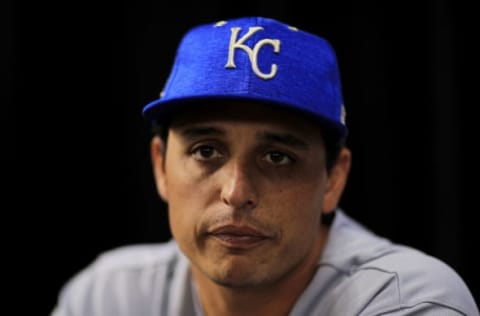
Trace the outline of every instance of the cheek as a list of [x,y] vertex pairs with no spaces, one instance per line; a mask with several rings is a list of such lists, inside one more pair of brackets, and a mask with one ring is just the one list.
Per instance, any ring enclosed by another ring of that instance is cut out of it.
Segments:
[[322,231],[321,227],[322,199],[320,193],[312,194],[312,190],[316,192],[315,188],[297,187],[272,195],[271,206],[266,209],[269,219],[269,223],[276,228],[279,234],[278,246],[272,256],[286,258],[281,264],[284,267],[304,258],[309,256],[316,244],[320,241]]
[[200,218],[207,207],[209,199],[212,195],[210,187],[204,180],[202,183],[188,165],[178,158],[176,159],[173,158],[167,161],[166,170],[166,184],[168,188],[168,203],[170,227],[174,235],[179,238],[183,235],[184,238],[196,232],[195,225],[200,222]]
[[187,200],[201,188],[198,184],[197,176],[196,176],[188,162],[188,159],[178,150],[174,150],[176,146],[172,146],[171,150],[167,152],[165,168],[166,183],[169,194],[169,204],[179,202],[183,200]]
[[174,189],[169,191],[168,214],[169,227],[173,236],[183,250],[189,252],[185,247],[189,248],[195,244],[196,233],[197,229],[197,224],[202,213],[200,205],[200,201],[196,197],[197,191],[187,183],[179,183],[179,179],[176,179],[175,185],[171,183]]
[[281,220],[284,226],[297,232],[311,228],[314,230],[319,226],[322,210],[323,198],[325,191],[325,181],[321,178],[309,178],[306,176],[304,180],[295,184],[291,184],[287,187],[275,190],[269,195],[270,205],[275,205],[271,208],[277,211],[272,211],[280,222]]
[[276,198],[278,207],[283,211],[278,212],[287,216],[289,220],[298,221],[306,220],[307,221],[321,212],[322,199],[319,195],[315,196],[311,195],[309,192],[298,189],[294,189],[289,191],[288,193],[284,193],[278,194]]

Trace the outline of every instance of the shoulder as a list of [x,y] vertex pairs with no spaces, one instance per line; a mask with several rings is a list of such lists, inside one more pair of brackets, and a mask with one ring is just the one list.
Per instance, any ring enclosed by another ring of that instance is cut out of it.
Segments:
[[76,275],[73,279],[87,278],[93,281],[100,279],[111,278],[111,279],[129,275],[130,279],[134,276],[140,276],[147,273],[157,273],[165,272],[172,267],[178,258],[179,252],[175,242],[169,241],[170,242],[155,244],[143,244],[123,246],[108,250],[98,255],[96,259]]
[[110,272],[118,270],[128,271],[129,270],[145,269],[167,265],[173,260],[174,260],[178,253],[178,249],[176,245],[173,241],[169,241],[169,242],[157,244],[144,244],[123,246],[109,250],[100,254],[90,266],[90,268],[101,273],[104,272]]
[[324,270],[330,270],[335,281],[331,289],[333,293],[331,297],[335,299],[333,310],[349,308],[362,315],[389,315],[394,313],[427,311],[448,310],[453,315],[478,315],[478,309],[471,293],[461,276],[446,263],[426,253],[414,248],[394,243],[371,232],[341,212],[333,225],[329,243],[326,250],[325,257],[320,263],[325,265]]
[[377,309],[383,312],[400,309],[410,310],[423,309],[447,309],[462,315],[478,315],[478,311],[473,298],[465,282],[457,272],[444,262],[421,251],[406,246],[394,245],[391,252],[360,265],[352,271],[352,276],[364,284],[368,284],[372,280],[378,280],[383,289],[375,294],[371,293],[373,299],[368,309]]
[[129,309],[133,312],[139,314],[148,314],[142,309],[152,306],[166,294],[178,267],[177,262],[181,256],[175,242],[171,241],[166,243],[141,245],[131,245],[109,250],[101,254],[90,264],[71,278],[60,291],[58,304],[55,308],[57,315],[65,315],[61,312],[67,310],[75,311],[76,315],[120,315],[115,311]]

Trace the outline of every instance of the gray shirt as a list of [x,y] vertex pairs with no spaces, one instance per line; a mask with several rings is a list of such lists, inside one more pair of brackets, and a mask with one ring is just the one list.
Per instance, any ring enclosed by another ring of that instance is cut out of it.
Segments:
[[[434,316],[455,315],[479,316],[479,311],[473,297],[465,283],[455,271],[443,262],[415,249],[394,243],[373,233],[345,214],[342,210],[338,210],[331,228],[327,244],[318,264],[318,268],[312,280],[291,311],[290,316],[323,315],[331,316],[370,315],[430,315]],[[197,301],[195,288],[190,276],[188,261],[178,248],[175,240],[160,244],[126,246],[106,252],[68,282],[60,292],[58,303],[50,316],[186,316],[201,315],[201,310]]]

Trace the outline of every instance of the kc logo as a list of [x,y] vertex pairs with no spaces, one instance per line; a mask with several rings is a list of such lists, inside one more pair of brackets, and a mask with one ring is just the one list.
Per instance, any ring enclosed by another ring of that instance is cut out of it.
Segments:
[[253,48],[251,48],[243,43],[257,32],[264,29],[261,27],[250,27],[248,31],[244,36],[239,39],[237,39],[239,31],[240,33],[241,28],[237,27],[232,27],[231,30],[231,35],[229,47],[228,60],[224,68],[236,68],[234,61],[235,49],[243,49],[248,55],[251,65],[253,72],[259,77],[265,79],[271,79],[276,75],[277,71],[277,65],[272,63],[271,68],[269,73],[264,73],[259,69],[257,61],[258,53],[261,48],[265,45],[272,45],[274,53],[279,53],[280,49],[280,40],[276,39],[270,39],[266,38],[261,40],[257,42]]

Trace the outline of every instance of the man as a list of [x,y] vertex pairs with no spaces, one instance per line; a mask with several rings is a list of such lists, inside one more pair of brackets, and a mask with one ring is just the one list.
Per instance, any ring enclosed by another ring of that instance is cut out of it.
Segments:
[[151,142],[151,158],[159,195],[167,202],[172,241],[164,244],[128,246],[105,253],[66,285],[52,315],[284,315],[479,315],[478,309],[468,288],[458,274],[444,263],[417,250],[397,244],[374,234],[349,217],[338,205],[349,174],[351,155],[345,144],[347,133],[339,73],[334,51],[324,39],[271,19],[259,17],[244,17],[196,27],[187,33],[180,44],[172,71],[160,98],[147,105],[142,113],[157,131]]

